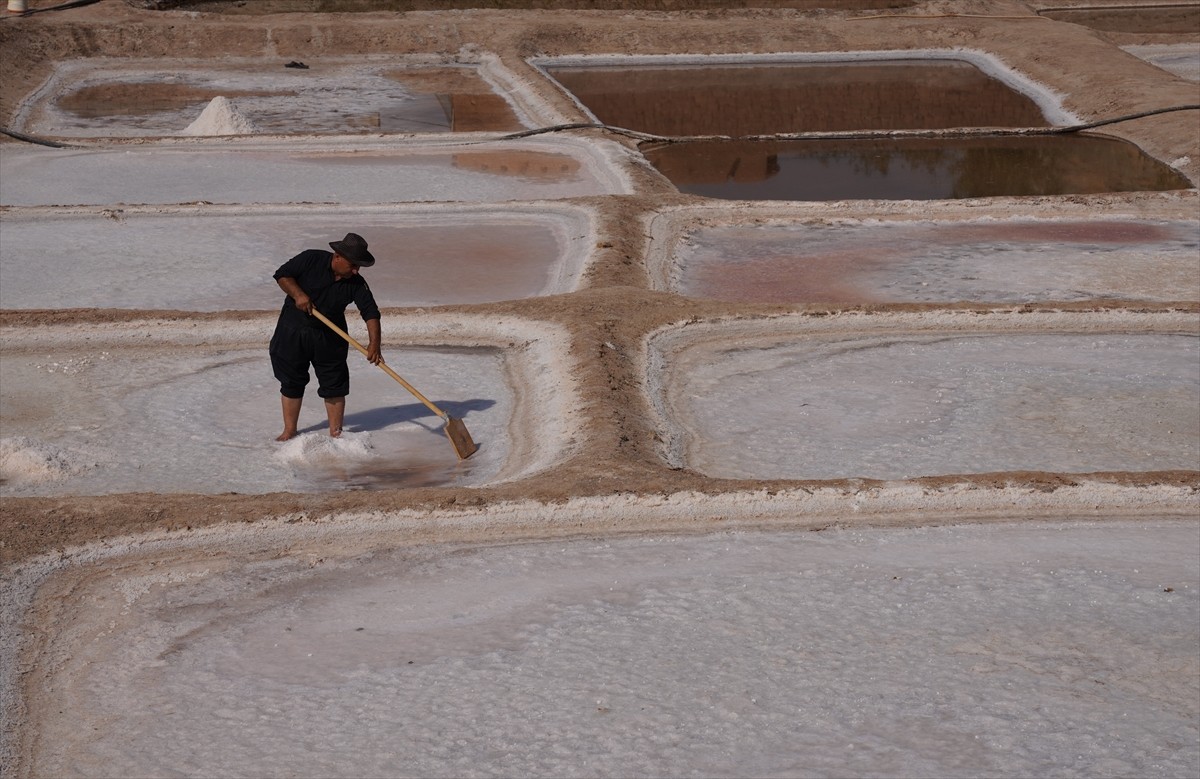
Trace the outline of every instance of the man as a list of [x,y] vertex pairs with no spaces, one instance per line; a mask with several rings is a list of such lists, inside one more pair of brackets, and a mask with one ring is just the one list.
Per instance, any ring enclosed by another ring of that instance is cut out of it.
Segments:
[[329,243],[334,252],[316,249],[306,250],[284,263],[273,275],[286,295],[270,345],[270,355],[275,377],[280,381],[284,429],[276,440],[285,441],[297,435],[298,420],[311,364],[318,381],[318,395],[324,399],[330,436],[337,438],[341,434],[345,408],[345,397],[349,394],[348,342],[310,313],[316,309],[346,331],[345,308],[353,302],[366,324],[369,337],[368,360],[375,365],[382,362],[380,312],[368,284],[359,274],[360,268],[372,266],[375,261],[365,240],[355,233],[348,233],[343,240]]

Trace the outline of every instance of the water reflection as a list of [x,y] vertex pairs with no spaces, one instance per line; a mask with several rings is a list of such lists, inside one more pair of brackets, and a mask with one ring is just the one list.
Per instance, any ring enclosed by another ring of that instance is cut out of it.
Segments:
[[997,196],[1085,194],[1118,191],[1153,191],[1191,188],[1188,179],[1125,141],[1097,136],[1028,136],[927,139],[688,142],[643,148],[646,158],[682,192],[723,199],[790,200],[887,199],[950,199]]

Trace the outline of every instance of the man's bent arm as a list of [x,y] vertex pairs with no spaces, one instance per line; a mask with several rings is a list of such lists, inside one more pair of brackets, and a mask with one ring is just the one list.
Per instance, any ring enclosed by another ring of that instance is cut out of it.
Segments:
[[297,308],[311,315],[313,306],[312,301],[299,285],[295,279],[290,277],[281,277],[277,279],[278,285],[286,294],[292,298]]

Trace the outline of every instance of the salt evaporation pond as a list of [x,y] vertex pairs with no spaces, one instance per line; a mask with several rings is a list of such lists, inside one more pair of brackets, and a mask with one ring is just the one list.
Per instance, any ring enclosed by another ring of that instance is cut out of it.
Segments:
[[740,302],[798,303],[947,302],[963,300],[1005,302],[1102,298],[1157,301],[1200,300],[1200,222],[1097,219],[1093,220],[996,220],[961,222],[893,222],[752,226],[722,226],[697,229],[682,238],[667,267],[660,269],[658,287],[690,296]]
[[715,135],[742,136],[782,133],[968,127],[1043,127],[1049,124],[1037,100],[984,71],[1001,70],[991,58],[967,54],[978,62],[941,57],[888,59],[881,54],[866,58],[837,61],[719,63],[721,57],[703,58],[708,63],[653,64],[654,59],[627,58],[639,64],[619,64],[621,57],[602,65],[548,63],[546,69],[592,115],[605,124],[663,136]]
[[[5,240],[0,247],[0,309],[27,309],[71,307],[201,310],[276,310],[284,298],[271,276],[280,264],[306,248],[324,249],[351,230],[364,236],[378,262],[364,272],[381,307],[476,303],[572,292],[593,243],[586,212],[542,203],[535,208],[481,207],[386,209],[256,211],[213,209],[167,213],[130,209],[64,214],[34,210],[0,215]],[[39,273],[26,272],[34,264]]]
[[1193,188],[1191,182],[1175,169],[1146,154],[1138,146],[1117,138],[1080,133],[1071,135],[811,140],[689,141],[667,144],[642,143],[642,150],[651,164],[682,192],[705,197],[738,200],[924,200],[1019,196],[1048,196],[1118,192],[1183,190]]
[[5,145],[0,148],[0,205],[19,206],[208,203],[227,204],[282,203],[316,203],[371,204],[422,201],[484,202],[549,199],[629,192],[623,176],[602,159],[596,145],[577,143],[569,139],[530,139],[516,143],[437,144],[391,148],[362,141],[350,146],[330,141],[325,146],[247,141],[236,142],[80,149],[58,149]]
[[231,538],[200,552],[109,558],[101,569],[62,572],[69,592],[29,669],[30,774],[40,776],[276,775],[326,777],[397,776],[1192,776],[1200,769],[1200,745],[1194,737],[1200,697],[1200,528],[1193,522],[1148,519],[1062,525],[1030,518],[1020,524],[760,533],[388,549],[339,556],[329,538],[310,550],[260,539],[261,558],[232,558]]
[[262,134],[439,133],[453,131],[511,131],[525,129],[511,104],[484,78],[479,65],[423,65],[394,58],[370,60],[321,57],[301,63],[307,68],[286,67],[284,58],[268,60],[127,60],[86,58],[62,64],[17,115],[12,128],[31,134],[64,137],[176,136],[191,124],[213,98],[224,97]]
[[[267,350],[268,330],[259,347],[172,346],[159,340],[142,347],[109,347],[6,351],[3,356],[4,381],[0,388],[0,496],[112,494],[126,492],[187,493],[264,493],[482,483],[502,470],[510,453],[508,426],[513,413],[513,399],[501,356],[492,350],[389,348],[385,323],[384,355],[389,365],[442,409],[464,420],[481,449],[467,461],[459,461],[443,433],[441,420],[382,371],[351,353],[351,383],[342,438],[329,438],[323,403],[316,395],[315,380],[308,388],[300,420],[300,437],[281,444],[273,441],[282,429],[278,382],[272,376]],[[364,329],[351,309],[348,317],[353,335],[365,341]]]
[[822,338],[742,337],[733,342],[696,340],[664,357],[663,401],[680,463],[708,475],[731,478],[896,478],[1020,470],[1076,472],[1200,469],[1200,338],[1181,334],[1066,333],[897,333]]

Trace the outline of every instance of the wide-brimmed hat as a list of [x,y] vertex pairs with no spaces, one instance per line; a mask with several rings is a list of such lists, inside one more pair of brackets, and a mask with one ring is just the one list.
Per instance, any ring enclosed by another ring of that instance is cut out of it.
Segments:
[[347,233],[343,240],[331,242],[329,244],[334,251],[357,266],[366,267],[373,265],[375,260],[372,254],[367,250],[368,244],[362,237],[354,233]]

